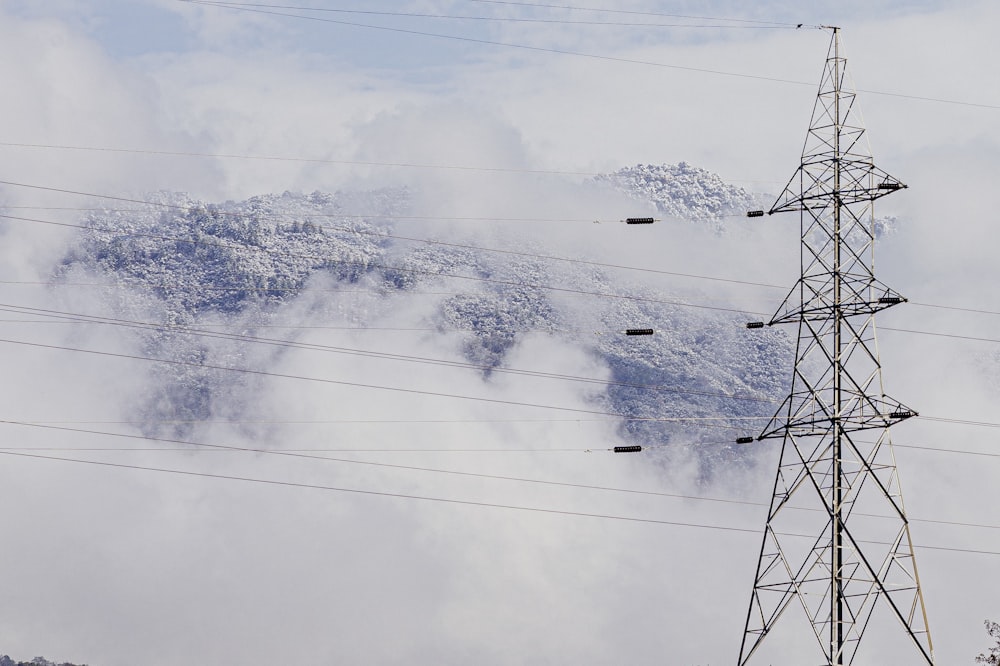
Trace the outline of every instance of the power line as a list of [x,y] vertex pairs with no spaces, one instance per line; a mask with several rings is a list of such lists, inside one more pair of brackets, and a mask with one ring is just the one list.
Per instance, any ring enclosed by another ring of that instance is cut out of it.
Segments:
[[[441,419],[332,419],[310,420],[227,418],[223,419],[174,419],[152,418],[124,420],[53,420],[32,418],[11,420],[22,424],[33,425],[129,425],[133,426],[154,425],[376,425],[473,425],[512,424],[553,424],[614,423],[620,420],[633,420],[633,417],[621,417],[613,418],[521,418]],[[423,449],[401,448],[382,449],[330,448],[299,449],[314,452],[376,452],[389,453],[454,452],[458,453],[477,452],[493,453],[502,452],[595,452],[593,448],[533,448],[521,449],[445,448]],[[996,453],[910,444],[892,443],[895,449],[911,449],[950,454],[1000,458],[1000,453]],[[988,425],[1000,427],[1000,424],[987,424],[954,420],[948,422],[963,425]],[[712,444],[728,445],[733,442],[698,442],[699,446]],[[660,449],[660,445],[647,446],[643,449]],[[723,420],[730,417],[715,417]]]
[[[770,288],[784,288],[779,285],[736,279],[608,263],[536,253],[413,237],[388,232],[372,231],[330,224],[320,224],[319,228],[332,231],[387,239],[472,250],[552,261],[688,278]],[[321,217],[325,218],[394,219],[415,219],[449,221],[459,221],[474,220],[478,221],[569,222],[594,222],[593,220],[569,219],[556,220],[532,218],[503,218],[483,217],[477,218],[433,216],[335,214],[299,214],[276,212],[268,212],[261,216],[269,219],[292,218],[297,219]],[[4,209],[103,211],[108,209],[61,207],[57,208],[43,207],[15,206]],[[150,206],[166,207],[190,212],[194,207],[140,200],[129,200],[138,203],[144,203]],[[99,194],[89,194],[53,188],[43,188],[71,194],[107,198]],[[239,217],[243,214],[238,211],[217,211],[222,215],[229,217]],[[127,211],[146,212],[141,209],[123,209]],[[23,187],[38,187],[22,184],[17,184]],[[10,185],[14,183],[0,181],[0,183]],[[82,227],[88,229],[95,229],[91,227]]]
[[[402,236],[360,230],[340,228],[343,232],[468,249],[549,260],[620,269],[771,288],[782,288],[778,285],[687,273],[665,271],[531,253]],[[767,313],[755,312],[723,307],[586,291],[551,286],[521,283],[391,266],[367,262],[366,266],[391,270],[542,289],[586,295],[644,301],[758,315]],[[123,201],[190,212],[195,207],[114,196],[0,180],[0,184],[62,193]],[[235,249],[246,249],[246,247],[222,243],[187,239],[178,237],[137,232],[128,232],[133,236]],[[0,215],[2,218],[109,233],[116,232],[96,227],[14,216]],[[1000,315],[1000,312],[934,304],[915,303],[927,307]],[[283,252],[279,255],[313,259],[326,258],[307,254]],[[962,338],[958,336],[920,331],[925,335]],[[882,330],[916,331],[880,326]],[[363,263],[344,260],[333,260],[339,263],[358,264]],[[239,212],[223,212],[228,215],[239,215]]]
[[[584,517],[638,523],[705,529],[752,534],[757,534],[755,529],[697,523],[553,509],[537,507],[466,500],[334,486],[211,473],[101,461],[0,450],[0,455],[42,460],[67,462],[102,467],[154,472],[167,474],[279,486],[372,496],[487,508],[494,508],[553,515]],[[931,550],[1000,556],[1000,551],[994,551],[913,544],[913,547]],[[782,535],[800,538],[815,538],[811,535],[786,533]],[[866,541],[874,544],[893,545],[888,543]]]
[[176,0],[191,4],[217,7],[222,9],[334,24],[451,40],[554,54],[565,55],[630,64],[638,64],[692,72],[788,84],[814,86],[813,83],[764,76],[685,66],[559,49],[498,41],[393,27],[360,23],[314,16],[306,16],[240,6],[232,6],[222,3],[203,0]]
[[[522,407],[615,417],[630,421],[671,422],[671,417],[637,417],[611,412],[484,397],[382,385],[272,372],[261,370],[160,358],[39,343],[20,340],[0,339],[1,343],[95,355],[99,356],[151,362],[177,366],[240,373],[255,376],[261,376],[313,382],[326,384],[404,393]],[[737,431],[736,427],[698,422],[693,427],[713,427]]]
[[[743,25],[733,25],[733,19],[701,17],[697,20],[718,21],[730,21],[730,23],[702,24],[682,23],[669,24],[624,22],[617,22],[602,20],[573,20],[569,19],[471,15],[439,14],[412,12],[384,11],[317,7],[239,2],[224,0],[209,4],[231,8],[251,7],[261,9],[279,9],[340,14],[430,19],[468,20],[470,21],[578,25],[609,27],[679,28],[748,29],[797,29],[800,25],[759,21],[738,21]],[[696,18],[694,17],[676,16],[673,18]]]
[[[267,376],[340,385],[450,398],[573,412],[615,417],[630,420],[660,422],[691,421],[691,417],[630,417],[619,413],[505,400],[379,385],[269,372],[247,368],[241,368],[150,357],[37,343],[20,340],[0,339],[0,343],[20,345],[134,360],[140,360],[165,364],[241,373],[259,376]],[[1000,423],[927,416],[922,418],[929,421],[956,424],[1000,428]],[[699,417],[731,421],[745,419],[768,418],[766,417]],[[701,422],[696,425],[700,427],[717,427],[736,431],[735,427]]]
[[[554,261],[721,282],[766,288],[786,290],[785,286],[767,283],[723,277],[630,266],[481,246],[455,243],[356,229],[334,225],[319,225],[325,229],[360,235],[369,235],[382,238],[453,247]],[[268,218],[360,218],[409,219],[455,221],[577,222],[593,222],[593,220],[572,219],[473,217],[420,216],[372,214],[294,214],[271,211],[263,215]],[[189,212],[198,207],[114,196],[0,180],[0,184],[96,198],[115,200]],[[922,307],[1000,316],[1000,311],[930,303],[907,300],[908,304]],[[953,335],[879,326],[880,330],[898,331],[961,338]],[[71,207],[58,207],[59,210],[100,211],[116,212],[114,209]],[[121,150],[113,149],[39,145],[35,147],[66,148],[78,150]],[[243,214],[238,211],[216,211],[223,216],[238,217]],[[185,242],[193,241],[173,237],[153,236],[162,239]],[[46,224],[62,224],[28,218],[14,218]],[[51,207],[16,206],[3,208],[46,209]],[[280,289],[258,289],[257,291],[291,291],[297,288]],[[89,230],[101,230],[83,225],[64,225]],[[117,212],[132,211],[143,212],[142,209],[122,209]],[[974,340],[995,341],[991,339],[969,338]],[[231,289],[242,291],[247,290],[241,287]],[[0,143],[0,145],[29,145]],[[124,152],[147,152],[126,150]],[[133,235],[143,237],[139,232]],[[291,255],[306,257],[310,255]]]
[[[307,287],[249,287],[245,285],[237,286],[199,285],[198,290],[204,292],[244,292],[251,291],[257,293],[297,293],[307,291],[319,293],[376,295],[380,292],[370,289],[325,288]],[[64,287],[79,287],[105,289],[120,289],[123,285],[97,282],[77,282],[65,280],[46,280],[42,281],[20,280],[0,280],[0,285]],[[468,291],[406,290],[405,294],[447,296],[471,296],[477,294]],[[143,280],[141,284],[130,282],[125,283],[131,289],[166,290],[176,285],[166,283]],[[413,331],[434,330],[474,330],[451,327],[441,329],[435,328],[392,328],[388,330],[409,330]],[[350,328],[361,330],[377,330],[378,327],[355,326]],[[213,324],[199,324],[207,327]],[[327,328],[324,326],[317,326],[314,328]],[[309,325],[301,328],[311,328]]]
[[[597,292],[545,285],[531,284],[423,270],[392,267],[381,264],[344,260],[339,263],[363,264],[367,267],[376,267],[384,269],[487,282],[514,286],[566,292],[584,295],[636,300],[732,312],[745,312],[737,309],[709,305]],[[188,211],[191,207],[175,204],[159,203],[136,199],[126,199],[122,197],[108,197],[58,188],[52,188],[0,180],[0,183],[38,189],[53,190],[77,195],[110,198]],[[178,237],[155,234],[146,234],[135,232],[134,236],[234,249],[240,249],[244,246],[236,246],[225,243],[189,240]],[[882,327],[882,330],[907,332],[933,336],[996,342],[997,340],[954,335],[888,327]],[[12,219],[81,229],[91,231],[102,231],[101,228],[12,216],[0,216]],[[528,254],[477,246],[441,242],[439,244],[473,249],[520,255]],[[566,261],[595,264],[600,262],[589,262],[545,255],[531,255],[541,259]],[[280,253],[284,255],[318,259],[323,257],[291,253]],[[400,238],[416,242],[439,243],[428,239]],[[692,274],[682,274],[686,277],[696,277],[704,279],[713,279],[709,276],[699,276]],[[625,266],[603,264],[607,267],[630,268]],[[762,283],[746,283],[758,286],[775,286]],[[242,291],[260,291],[243,287]],[[371,232],[381,237],[388,235]],[[746,312],[748,314],[764,314],[755,312]],[[991,313],[982,309],[981,313]],[[347,230],[355,234],[355,230]]]
[[960,311],[981,314],[1000,315],[1000,312],[996,311],[974,308],[936,304],[908,301],[909,304],[922,307]]
[[[909,329],[890,327],[879,327],[879,330],[884,331],[901,332],[921,335],[965,340],[974,341],[996,343],[1000,343],[1000,339],[992,338],[986,338],[971,336],[924,331]],[[995,313],[986,313],[990,315]]]
[[[431,453],[543,453],[582,453],[591,454],[605,451],[601,449],[572,448],[520,449],[489,449],[485,448],[469,449],[456,449],[452,448],[444,449],[423,448],[401,449],[380,449],[376,448],[364,449],[338,448],[340,449],[285,449],[291,453]],[[227,451],[210,449],[204,451],[197,449],[173,447],[0,447],[3,451],[82,452],[185,452],[189,453],[218,452],[224,453]]]
[[[577,171],[526,169],[464,165],[448,165],[399,162],[386,162],[290,157],[198,152],[116,148],[9,142],[0,142],[0,146],[12,147],[119,153],[187,157],[196,157],[226,159],[237,159],[266,161],[361,166],[426,169],[538,175],[564,175],[592,177],[602,175],[598,173]],[[136,201],[128,199],[117,199],[123,201]],[[185,2],[194,0],[177,0]],[[114,199],[116,197],[102,197]]]
[[[355,27],[494,46],[622,63],[643,65],[706,74],[802,86],[814,87],[816,83],[795,80],[679,65],[650,61],[521,44],[393,27],[361,23],[321,17],[292,14],[205,0],[178,0],[176,1],[205,6],[212,6],[224,9]],[[857,92],[917,101],[931,102],[996,110],[1000,110],[1000,105],[988,104],[941,98],[870,90],[858,89]],[[801,27],[825,29],[825,26],[806,26]]]
[[[182,444],[200,451],[211,451],[264,454],[359,465],[364,465],[409,471],[425,472],[554,486],[560,486],[621,493],[627,493],[751,506],[766,507],[767,503],[697,495],[691,495],[559,481],[443,469],[343,458],[314,455],[318,453],[333,453],[339,450],[311,449],[274,449],[217,444],[136,434],[111,432],[30,421],[0,420],[2,424],[80,434],[131,439],[168,444]],[[0,447],[0,450],[61,451],[136,451],[134,448],[111,448],[91,449],[46,447],[42,448],[28,448]],[[1000,525],[993,525],[945,520],[934,520],[911,518],[910,521],[990,529],[1000,529]],[[610,452],[614,449],[591,448],[574,450],[590,453],[596,451]],[[724,445],[730,442],[698,442],[698,446]],[[162,449],[143,449],[149,451],[191,451],[191,448],[175,449]],[[893,518],[870,513],[857,513],[872,518]],[[798,507],[802,511],[820,511],[821,509]],[[353,452],[374,453],[370,450],[358,449]]]
[[0,312],[25,313],[44,316],[65,318],[69,321],[80,323],[90,323],[195,335],[206,338],[232,340],[266,345],[376,358],[397,361],[417,363],[535,377],[655,391],[771,403],[777,402],[767,398],[714,391],[701,391],[676,387],[636,383],[557,373],[505,367],[435,358],[336,346],[314,343],[302,343],[288,340],[204,330],[198,328],[121,319],[6,304],[0,303]]
[[[368,220],[372,219],[389,220],[496,222],[518,222],[533,223],[552,222],[561,223],[598,224],[616,222],[623,220],[595,220],[591,218],[535,218],[515,217],[422,215],[383,213],[315,213],[270,211],[263,216],[269,219],[304,219],[327,218]],[[133,200],[137,203],[144,203],[148,208],[122,208],[67,206],[30,206],[26,205],[0,206],[3,210],[45,210],[114,213],[148,213],[149,207],[170,205],[146,200]],[[228,217],[237,217],[243,213],[238,211],[216,210],[216,214]],[[326,229],[336,229],[341,228],[333,225],[321,225]],[[178,206],[190,212],[194,207]],[[101,194],[91,194],[87,196],[103,198]],[[346,230],[354,230],[349,227],[342,227]]]
[[895,443],[892,445],[896,448],[904,448],[937,452],[979,456],[996,458],[1000,458],[1000,453],[992,453],[952,449],[937,447],[932,447],[917,445],[908,445]]
[[[254,325],[255,328],[262,328],[308,330],[312,329],[323,330],[419,332],[452,331],[476,331],[475,327],[457,327],[453,326],[421,327],[350,326],[316,325],[259,323]],[[301,287],[265,288],[240,286],[236,287],[200,286],[199,291],[217,291],[277,293],[287,293],[307,291],[323,291],[340,294],[347,293],[374,294],[371,290],[318,289]],[[995,343],[1000,343],[1000,339],[977,337],[884,326],[878,326],[879,331],[899,332],[946,338]],[[49,281],[0,281],[0,284],[72,287],[90,287],[106,289],[118,289],[122,285],[112,285],[100,283],[83,283],[51,280]],[[0,323],[20,323],[43,324],[74,323],[73,321],[14,320],[0,320]],[[408,291],[407,294],[469,296],[469,292]],[[144,283],[140,285],[129,284],[129,288],[166,289],[169,285],[164,284]],[[550,332],[550,329],[534,328],[532,329],[505,329],[514,332]],[[197,326],[207,328],[229,326],[224,324],[207,324],[201,323]],[[560,329],[558,330],[579,333],[590,333],[582,329]],[[605,331],[593,330],[594,335],[619,332],[609,329]],[[995,312],[981,311],[982,314],[1000,314]],[[685,277],[698,277],[686,273]],[[723,281],[731,281],[724,278],[716,278]],[[747,314],[763,314],[748,311]],[[952,308],[960,311],[965,308]]]
[[[339,264],[358,265],[370,268],[429,275],[541,290],[561,292],[580,295],[647,302],[752,315],[765,315],[766,313],[742,309],[679,301],[584,290],[533,283],[528,283],[394,266],[372,262],[355,261],[288,252],[276,252],[259,248],[251,248],[274,255],[325,260]],[[646,270],[680,276],[746,284],[757,286],[769,286],[773,285],[690,274],[651,270],[543,255],[528,255],[543,259],[597,265],[634,270]],[[204,246],[221,247],[229,249],[247,249],[247,246],[200,240],[191,240],[180,237],[129,231],[128,235]],[[117,233],[117,230],[108,230],[97,227],[0,214],[1,218],[107,233]],[[913,333],[931,336],[999,343],[1000,340],[881,326],[880,330]],[[434,243],[524,256],[526,253],[420,239],[401,237],[405,240]],[[294,291],[298,289],[282,288],[278,289],[251,287],[223,288],[222,289],[251,292]],[[188,208],[170,204],[161,204],[171,208]],[[968,309],[928,305],[949,309],[967,310]],[[1000,314],[984,310],[978,310],[984,314]]]
[[504,509],[558,515],[586,517],[642,523],[689,527],[747,533],[755,533],[751,529],[674,521],[561,510],[535,507],[484,502],[352,488],[313,484],[249,477],[134,465],[119,463],[33,454],[0,450],[0,455],[4,455],[115,468],[146,471],[223,480],[227,480],[355,494],[450,504]]
[[[749,312],[739,309],[680,301],[605,292],[597,292],[573,288],[490,278],[384,264],[380,263],[346,259],[335,259],[323,256],[283,251],[278,252],[264,249],[219,242],[190,239],[159,234],[130,231],[126,234],[133,237],[149,238],[199,246],[244,250],[253,249],[275,256],[282,256],[318,260],[340,265],[357,266],[367,269],[372,268],[395,272],[457,279],[527,289],[531,289],[638,302],[644,302],[754,315],[764,315],[760,312]],[[87,231],[114,234],[122,234],[119,230],[98,228],[98,227],[0,214],[0,218],[66,228],[73,228]],[[266,292],[266,288],[247,287],[244,291],[251,292],[257,291]]]
[[[340,264],[355,265],[386,270],[452,278],[533,289],[561,292],[580,295],[646,302],[752,315],[764,315],[768,313],[735,308],[671,300],[584,290],[533,283],[528,283],[402,267],[377,263],[339,259],[289,252],[274,252],[266,249],[252,248],[273,255],[324,260]],[[642,270],[680,276],[769,287],[773,285],[691,274],[660,271],[543,255],[528,255],[543,259],[596,265],[633,270]],[[230,249],[247,249],[247,247],[225,243],[130,231],[128,235],[204,246],[219,247]],[[117,230],[108,230],[97,227],[0,214],[0,218],[107,233],[117,233]],[[882,326],[880,330],[912,333],[930,336],[998,343],[1000,340]],[[528,253],[441,242],[424,239],[400,237],[405,240],[455,246],[524,256]],[[296,291],[299,289],[279,288],[238,287],[222,289],[249,292]],[[970,309],[924,304],[929,307],[962,310]],[[188,209],[177,205],[161,204],[166,207]],[[1000,314],[992,311],[976,310],[983,314]]]
[[203,419],[164,419],[160,418],[148,419],[103,420],[99,419],[63,420],[17,419],[17,422],[35,424],[91,424],[114,425],[173,424],[232,425],[267,425],[271,424],[314,425],[382,423],[412,424],[417,423],[440,424],[482,424],[505,423],[551,423],[614,422],[616,419],[577,418],[505,418],[471,419],[467,418],[453,419],[398,419],[382,420],[354,419],[277,419],[265,418],[237,419],[225,418]]
[[[766,315],[767,313],[750,310],[679,301],[582,290],[534,283],[524,283],[387,265],[378,263],[325,258],[332,263],[358,265],[392,271],[406,272],[544,290],[563,292],[580,295],[639,301],[753,315]],[[429,240],[345,229],[345,233],[368,233],[382,237],[530,257],[541,259],[607,267],[763,287],[774,287],[770,284],[685,273],[665,271],[567,258]],[[249,249],[245,246],[139,232],[130,231],[126,233],[131,236],[231,249]],[[1000,343],[1000,339],[976,337],[882,326],[878,326],[881,331],[903,332],[938,337],[996,343]],[[0,214],[1,218],[107,233],[116,233],[116,230],[109,230],[96,227],[13,216]],[[233,287],[210,286],[203,289],[228,291],[269,293],[302,291],[303,288]],[[273,251],[260,248],[249,248],[267,253],[302,258],[321,259],[319,255]],[[929,304],[917,304],[933,307],[995,315],[999,312]],[[0,284],[45,284],[74,285],[67,282],[44,282],[0,281]],[[82,286],[95,286],[107,288],[107,285],[82,283]],[[344,290],[331,290],[340,293]],[[412,330],[431,330],[427,329],[407,329]]]
[[974,426],[996,428],[1000,428],[1000,423],[979,421],[962,419],[957,419],[941,417],[927,416],[920,416],[924,420],[945,423],[968,425]]
[[[0,424],[37,428],[66,432],[164,443],[183,444],[204,451],[251,453],[393,469],[535,484],[655,496],[689,499],[704,499],[696,496],[577,483],[535,479],[530,478],[423,467],[418,466],[315,455],[316,452],[309,452],[228,445],[212,444],[201,442],[123,433],[119,433],[9,420],[0,420]],[[34,448],[15,449],[11,447],[0,447],[0,451],[21,450],[43,450]],[[610,452],[614,449],[590,448],[582,451],[590,452],[599,451]],[[71,448],[67,449],[45,448],[50,451],[71,450],[85,450]],[[731,502],[728,500],[707,498],[707,501]],[[108,451],[136,450],[134,449],[102,449]],[[176,451],[193,450],[189,449],[172,449]],[[731,503],[746,503],[736,501]]]
[[[588,7],[572,5],[563,5],[505,0],[464,0],[469,2],[494,5],[517,6],[535,9],[535,8],[556,9],[574,11],[629,15],[635,15],[694,20],[725,21],[736,23],[771,25],[796,28],[804,24],[773,21],[766,21],[742,18],[726,17],[698,16],[668,13],[592,7]],[[810,26],[810,28],[820,28],[821,26]]]
[[[332,448],[284,449],[294,453],[491,453],[602,453],[604,449],[584,448],[408,448]],[[528,420],[520,419],[486,419],[473,421],[467,420],[356,420],[307,422],[312,424],[341,425],[371,424],[378,425],[418,425],[437,424],[488,425],[498,423],[559,423],[612,422],[612,419],[583,419],[575,420],[541,419]],[[63,423],[84,423],[133,425],[156,424],[179,424],[220,423],[230,425],[268,423],[279,425],[300,423],[293,421],[270,421],[264,422],[249,420],[210,421],[150,419],[146,421],[59,421],[18,420],[24,424]],[[1,450],[75,451],[99,452],[104,451],[148,451],[191,452],[196,449],[188,448],[84,447],[0,447]],[[1000,458],[1000,454],[894,443],[893,448],[915,449],[942,453]],[[644,446],[643,450],[656,450],[663,446]],[[714,442],[698,442],[699,445],[730,444]]]
[[[255,324],[256,328],[285,328],[304,329],[425,332],[432,331],[472,331],[477,329],[470,327],[441,326],[433,327],[400,327],[309,325],[300,324],[292,325],[266,324]],[[200,285],[199,291],[215,291],[269,293],[297,293],[306,291],[345,294],[350,293],[371,295],[377,293],[371,290],[333,289],[323,289],[312,287],[263,287]],[[0,280],[0,285],[79,287],[89,287],[103,289],[120,289],[120,284],[76,282],[61,280],[31,281],[24,280]],[[879,331],[901,332],[949,338],[998,343],[1000,339],[977,337],[883,326],[878,326]],[[407,290],[407,294],[425,295],[470,296],[474,292]],[[727,282],[740,282],[732,279],[662,271],[653,271],[685,277],[698,278]],[[168,289],[172,285],[143,281],[142,285],[129,283],[129,288]],[[35,320],[7,320],[2,323],[66,323]],[[550,329],[534,328],[530,329],[517,329],[513,332],[542,332]],[[588,330],[563,328],[559,330],[580,333],[591,332]],[[956,310],[969,311],[966,307],[930,306]],[[594,330],[595,335],[618,332],[608,328],[606,331]],[[1000,312],[978,310],[979,314],[1000,315]],[[228,325],[200,323],[204,327],[222,327]],[[627,269],[641,271],[654,269],[622,267]],[[743,282],[743,284],[757,284],[761,286],[769,286],[758,283]],[[764,314],[756,312],[748,312],[745,314]],[[576,261],[572,259],[561,259],[565,261]],[[679,306],[683,303],[672,303]]]
[[[0,451],[64,452],[68,451],[109,452],[161,451],[180,452],[190,452],[194,450],[205,452],[253,453],[377,467],[407,471],[413,471],[543,485],[711,502],[758,507],[767,507],[766,503],[735,499],[644,490],[587,484],[453,470],[314,455],[327,450],[278,450],[265,448],[215,444],[186,440],[101,431],[11,420],[0,420],[2,424],[46,429],[74,433],[186,445],[190,448],[150,449],[122,448],[38,447],[0,447]],[[988,529],[1000,529],[999,525],[943,520],[910,518],[910,522],[922,522],[954,526]],[[862,516],[876,518],[891,518],[893,517],[867,513],[856,513]],[[791,507],[803,511],[821,511],[820,509],[804,507]],[[610,452],[614,449],[582,449],[587,452],[600,451]],[[713,443],[699,442],[699,446],[725,443]],[[361,449],[356,452],[375,452]]]
[[[221,159],[236,159],[337,165],[449,170],[536,175],[558,175],[596,177],[609,175],[605,173],[583,171],[531,169],[467,165],[384,162],[297,157],[291,156],[276,156],[202,152],[110,147],[104,147],[0,141],[0,147],[7,147],[134,154],[182,157],[191,157]],[[580,221],[589,222],[593,220],[554,220],[546,219],[536,220],[520,218],[446,218],[438,217],[434,219],[478,219],[508,221],[560,221],[573,222]],[[784,181],[737,179],[732,182],[772,183],[782,185]],[[408,215],[403,219],[431,219]],[[386,214],[380,217],[393,217]],[[741,214],[734,217],[745,217]]]
[[[356,326],[272,324],[254,324],[253,328],[268,329],[321,330],[334,331],[395,332],[437,332],[474,331],[472,327],[398,327]],[[80,320],[70,319],[0,319],[0,324],[46,324],[61,324],[68,325],[80,323]],[[238,327],[243,328],[243,324],[221,324],[199,323],[198,326],[205,329]],[[545,329],[531,329],[530,332],[541,332]],[[529,330],[521,329],[515,332],[529,332]]]

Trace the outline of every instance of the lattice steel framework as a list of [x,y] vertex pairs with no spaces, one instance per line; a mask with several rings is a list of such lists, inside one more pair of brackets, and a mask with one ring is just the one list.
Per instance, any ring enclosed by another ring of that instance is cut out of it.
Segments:
[[796,211],[801,217],[801,276],[768,325],[798,323],[798,342],[790,394],[757,439],[782,438],[782,448],[739,660],[740,666],[750,663],[778,623],[791,620],[790,607],[801,606],[828,666],[851,665],[872,617],[894,616],[901,625],[910,655],[896,654],[894,663],[933,664],[933,650],[888,427],[916,413],[884,394],[874,326],[874,313],[906,300],[874,277],[874,201],[907,186],[874,165],[852,86],[846,85],[846,60],[841,54],[840,29],[832,28],[833,34],[799,169],[767,214]]

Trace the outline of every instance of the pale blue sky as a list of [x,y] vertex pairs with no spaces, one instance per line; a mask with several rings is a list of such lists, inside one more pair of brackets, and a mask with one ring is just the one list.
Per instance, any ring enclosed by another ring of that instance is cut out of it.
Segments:
[[[259,12],[194,6],[177,0],[95,0],[85,3],[62,0],[41,3],[28,0],[8,0],[0,6],[15,16],[63,20],[79,27],[116,57],[126,58],[142,55],[203,49],[252,48],[273,44],[276,37],[304,51],[337,55],[357,65],[407,69],[427,63],[442,64],[471,50],[495,48],[357,27],[277,16],[283,13],[509,42],[511,31],[532,30],[535,34],[551,26],[529,26],[510,23],[314,12],[283,7],[328,8],[493,17],[665,23],[682,23],[681,19],[484,3],[458,0],[431,2],[384,0],[377,2],[322,2],[318,0],[286,0],[257,3]],[[756,2],[749,5],[744,2],[619,2],[612,7],[619,10],[794,23],[838,24],[848,30],[857,25],[888,19],[901,19],[964,4],[936,0],[857,2]],[[598,53],[606,40],[608,44],[627,42],[653,44],[667,40],[680,43],[751,38],[755,30],[714,31],[579,26],[554,27],[565,38]],[[196,23],[227,13],[255,26],[235,42],[215,43],[198,35]],[[549,2],[556,6],[599,7],[593,3]]]

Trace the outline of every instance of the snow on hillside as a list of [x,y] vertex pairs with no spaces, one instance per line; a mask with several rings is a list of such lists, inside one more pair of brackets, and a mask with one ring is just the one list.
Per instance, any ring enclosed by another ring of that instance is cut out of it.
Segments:
[[703,222],[718,222],[725,216],[744,216],[747,210],[765,207],[771,203],[770,199],[724,182],[720,176],[682,161],[674,165],[648,165],[640,164],[597,177],[598,182],[605,183],[636,199],[653,203],[658,211],[666,215]]
[[[742,457],[731,444],[746,422],[704,421],[699,424],[654,420],[666,414],[698,419],[770,415],[788,377],[789,338],[778,330],[747,336],[744,314],[690,308],[620,274],[584,264],[547,262],[538,252],[559,253],[556,248],[525,247],[515,237],[504,242],[505,254],[449,245],[406,242],[392,237],[397,217],[408,212],[412,197],[406,188],[366,192],[265,195],[238,202],[207,204],[177,193],[158,193],[157,203],[135,211],[93,211],[83,223],[89,228],[55,273],[58,280],[69,282],[97,277],[121,288],[106,304],[110,316],[159,325],[134,331],[146,356],[191,360],[191,365],[157,366],[152,372],[156,389],[136,406],[149,434],[189,435],[191,425],[163,426],[160,421],[236,417],[255,385],[204,365],[267,367],[282,353],[279,345],[259,349],[238,338],[208,338],[188,329],[223,326],[244,335],[295,340],[295,330],[275,329],[305,291],[321,285],[325,297],[311,303],[307,315],[312,322],[375,326],[387,312],[426,293],[439,294],[417,307],[408,325],[456,337],[461,355],[485,380],[507,367],[509,353],[528,335],[551,335],[583,348],[610,371],[612,381],[593,398],[594,407],[635,418],[622,422],[622,434],[635,443],[669,451],[678,443],[709,472],[721,461]],[[700,222],[743,211],[756,203],[755,195],[725,184],[715,175],[681,162],[672,166],[637,166],[597,179],[655,204],[664,213]],[[658,330],[652,338],[627,337],[623,330],[638,323]],[[559,289],[609,294],[607,298],[564,298]]]

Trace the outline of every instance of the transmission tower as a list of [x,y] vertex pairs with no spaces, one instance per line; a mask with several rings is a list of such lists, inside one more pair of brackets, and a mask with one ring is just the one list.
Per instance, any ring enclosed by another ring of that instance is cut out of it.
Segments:
[[[874,165],[852,86],[847,83],[839,29],[832,27],[832,37],[799,168],[767,214],[798,211],[801,222],[801,277],[767,325],[797,323],[798,341],[790,394],[757,439],[781,438],[782,447],[739,659],[742,666],[771,655],[765,663],[805,663],[789,654],[789,647],[811,628],[823,657],[824,666],[847,666],[853,662],[867,628],[899,639],[900,650],[889,657],[890,663],[933,664],[933,650],[889,432],[890,426],[917,414],[884,393],[874,327],[875,313],[907,300],[874,277],[874,201],[907,186]],[[775,627],[792,627],[792,641],[776,641]],[[749,217],[761,217],[765,211],[750,211]],[[764,322],[753,322],[748,328],[762,328]]]

